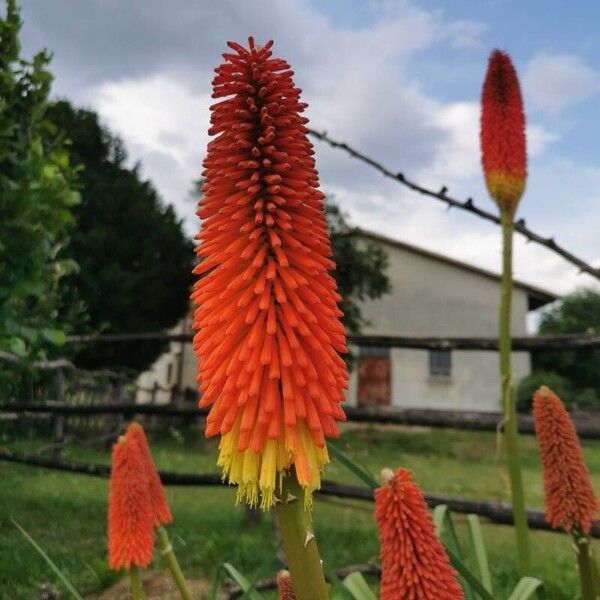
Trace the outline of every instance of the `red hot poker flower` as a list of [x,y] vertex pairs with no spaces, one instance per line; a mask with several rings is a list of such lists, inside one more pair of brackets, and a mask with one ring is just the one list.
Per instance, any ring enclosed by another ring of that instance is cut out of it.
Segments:
[[194,347],[199,360],[200,406],[211,406],[206,428],[206,436],[222,435],[218,463],[231,483],[238,483],[238,499],[267,508],[272,505],[277,476],[293,466],[310,502],[310,492],[320,486],[320,473],[328,458],[324,438],[338,436],[336,421],[345,417],[340,405],[347,382],[346,366],[337,352],[346,352],[345,333],[337,304],[341,299],[329,271],[334,268],[313,152],[301,112],[305,109],[286,61],[272,57],[272,42],[258,47],[250,37],[248,49],[229,41],[233,53],[224,53],[225,63],[216,69],[213,98],[225,98],[212,106],[210,134],[216,136],[209,144],[205,162],[203,196],[198,213],[202,223],[197,251],[202,260],[194,272],[203,276],[196,282],[191,299],[196,303]]
[[381,474],[387,483],[375,491],[375,515],[380,534],[382,574],[380,592],[381,600],[462,600],[464,595],[441,542],[437,537],[422,493],[417,484],[413,482],[410,471],[400,467],[395,474],[388,468]]
[[138,445],[144,459],[148,479],[150,500],[152,504],[155,517],[155,527],[171,523],[173,519],[160,478],[153,460],[144,430],[138,423],[132,423],[127,427],[126,438],[130,442]]
[[514,214],[525,187],[527,172],[525,121],[522,98],[517,75],[508,54],[495,49],[491,54],[483,87],[480,132],[483,168],[489,193],[501,210]]
[[533,408],[536,434],[542,462],[546,511],[546,520],[555,528],[561,527],[571,532],[576,528],[587,534],[598,514],[599,503],[591,483],[590,477],[573,423],[559,398],[547,386],[542,386],[534,393]]
[[135,566],[145,568],[151,562],[154,544],[153,530],[154,518],[148,490],[148,481],[145,461],[139,446],[122,436],[113,447],[111,475],[109,495],[108,532],[109,567],[113,569],[128,568]]

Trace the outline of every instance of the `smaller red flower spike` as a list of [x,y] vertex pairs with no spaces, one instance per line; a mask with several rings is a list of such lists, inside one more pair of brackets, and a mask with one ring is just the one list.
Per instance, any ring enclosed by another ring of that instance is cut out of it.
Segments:
[[536,435],[541,457],[543,473],[546,515],[546,520],[555,528],[562,527],[571,532],[576,528],[587,534],[597,516],[600,505],[591,483],[590,477],[573,423],[559,398],[547,386],[542,386],[535,392],[533,402],[533,411]]
[[128,569],[132,566],[147,567],[152,559],[154,544],[153,530],[154,524],[153,508],[150,501],[145,460],[138,444],[130,442],[122,435],[113,447],[111,476],[109,493],[108,534],[109,567],[116,570],[122,568]]
[[138,423],[131,423],[127,429],[126,438],[139,446],[145,461],[149,487],[150,500],[153,506],[155,518],[155,527],[171,523],[173,519],[160,478],[153,460],[144,430]]
[[483,168],[489,193],[501,210],[514,214],[525,187],[527,172],[527,164],[524,109],[518,78],[509,55],[499,50],[494,50],[490,55],[488,67],[482,91],[480,132]]
[[421,490],[413,481],[409,470],[400,467],[395,473],[388,469],[382,470],[382,478],[386,483],[375,491],[375,515],[380,534],[382,574],[380,590],[380,600],[462,600],[464,595],[441,542],[435,534],[434,526]]
[[285,570],[280,570],[277,574],[276,579],[279,597],[279,600],[297,600],[292,586],[291,577],[289,571]]

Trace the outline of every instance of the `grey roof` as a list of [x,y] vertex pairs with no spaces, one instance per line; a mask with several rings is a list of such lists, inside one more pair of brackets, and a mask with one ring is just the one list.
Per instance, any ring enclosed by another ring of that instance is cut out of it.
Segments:
[[[381,242],[451,265],[495,280],[500,282],[500,275],[491,271],[455,259],[420,247],[361,228],[357,228],[352,231],[357,235],[376,241]],[[514,286],[524,290],[528,295],[528,306],[529,310],[534,310],[561,298],[561,296],[552,292],[539,287],[528,284],[518,280],[514,280]]]

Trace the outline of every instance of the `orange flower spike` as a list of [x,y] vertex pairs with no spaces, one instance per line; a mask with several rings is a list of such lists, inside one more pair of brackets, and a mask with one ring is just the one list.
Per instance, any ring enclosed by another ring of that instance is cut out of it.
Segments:
[[525,187],[527,172],[527,164],[525,122],[522,97],[517,76],[509,55],[499,50],[494,50],[490,56],[482,93],[482,103],[480,130],[482,161],[488,191],[501,210],[514,214]]
[[144,430],[138,423],[131,423],[127,429],[126,436],[127,440],[133,443],[138,444],[144,459],[148,478],[150,499],[152,504],[155,517],[154,527],[171,523],[173,519],[160,478],[153,460]]
[[288,63],[271,55],[272,42],[258,47],[250,37],[248,49],[229,41],[232,52],[224,54],[225,62],[216,69],[213,97],[222,99],[212,107],[210,135],[217,136],[209,143],[202,176],[205,181],[198,214],[202,221],[197,252],[202,261],[194,271],[199,275],[191,297],[197,306],[194,317],[194,346],[198,357],[201,406],[211,407],[206,426],[206,436],[222,435],[218,462],[230,483],[238,485],[238,500],[269,509],[279,475],[292,467],[306,492],[305,499],[310,504],[311,492],[320,486],[320,474],[328,459],[325,438],[338,436],[336,421],[346,418],[340,406],[347,383],[347,368],[338,353],[347,351],[335,281],[329,273],[334,266],[311,143],[308,139],[299,88],[295,88]]
[[144,568],[148,566],[152,559],[154,544],[153,530],[154,522],[153,512],[148,491],[148,481],[145,460],[138,444],[131,442],[122,435],[113,447],[111,475],[109,492],[108,535],[109,567],[116,570],[122,568],[128,569],[133,566]]
[[389,468],[382,471],[383,486],[375,490],[375,514],[380,536],[380,554],[382,569],[380,592],[380,600],[462,600],[464,595],[441,542],[435,534],[433,522],[427,510],[427,506],[422,493],[417,484],[413,482],[410,470],[399,468],[394,474]]
[[296,600],[296,598],[292,585],[291,577],[289,571],[285,570],[281,570],[277,573],[276,580],[278,591],[279,600]]
[[585,463],[575,428],[560,399],[547,386],[542,386],[535,392],[533,402],[533,413],[537,440],[540,451],[543,473],[546,515],[546,520],[555,528],[563,528],[570,532],[575,528],[579,528],[583,533],[589,533],[592,523],[596,519],[600,505],[591,483],[589,471]]

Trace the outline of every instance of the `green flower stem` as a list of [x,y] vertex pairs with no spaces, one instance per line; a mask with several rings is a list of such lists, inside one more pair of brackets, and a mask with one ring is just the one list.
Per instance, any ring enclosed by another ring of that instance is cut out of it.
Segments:
[[169,539],[166,531],[164,527],[161,526],[157,528],[157,536],[161,550],[168,568],[175,582],[183,600],[193,600],[192,596]]
[[503,236],[503,267],[502,271],[499,325],[499,345],[502,400],[504,415],[504,428],[508,470],[510,479],[519,571],[523,575],[531,575],[531,548],[527,522],[519,446],[516,407],[512,387],[511,358],[511,331],[510,333],[512,293],[513,282],[512,277],[512,247],[513,231],[512,212],[501,210],[501,221]]
[[130,577],[131,593],[132,600],[146,600],[146,596],[143,588],[140,568],[134,565],[130,568],[129,573]]
[[590,546],[590,537],[580,533],[574,532],[573,535],[577,556],[581,586],[581,596],[582,600],[597,600],[600,596],[600,590],[596,590],[593,575],[593,558]]
[[298,482],[294,470],[284,476],[281,498],[276,504],[276,510],[281,535],[291,577],[293,587],[297,600],[328,600],[329,595],[315,537],[312,528],[310,511],[304,508],[304,491]]

